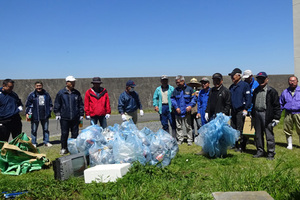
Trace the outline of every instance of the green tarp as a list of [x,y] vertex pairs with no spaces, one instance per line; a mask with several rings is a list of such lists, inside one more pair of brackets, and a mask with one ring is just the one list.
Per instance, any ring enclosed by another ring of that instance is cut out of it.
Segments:
[[0,165],[1,173],[4,174],[15,175],[19,175],[24,174],[31,171],[38,170],[42,169],[43,166],[50,166],[50,160],[46,158],[46,154],[39,153],[38,149],[34,147],[31,142],[31,138],[26,135],[26,133],[22,133],[9,143],[1,141],[0,142],[1,153],[0,158]]

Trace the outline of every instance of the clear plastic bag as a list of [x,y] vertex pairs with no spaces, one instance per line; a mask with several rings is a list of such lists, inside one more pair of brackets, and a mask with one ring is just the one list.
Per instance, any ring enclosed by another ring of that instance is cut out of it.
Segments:
[[109,164],[114,164],[115,162],[113,154],[113,150],[107,146],[100,146],[96,143],[94,143],[89,150],[89,154],[90,164],[91,167],[96,165]]
[[88,155],[88,151],[89,149],[94,143],[95,142],[99,145],[105,145],[107,142],[102,134],[103,130],[99,125],[92,125],[88,127],[82,130],[82,131],[78,136],[76,140],[76,142],[77,148],[79,152],[85,152],[86,155]]
[[78,148],[77,150],[76,139],[74,138],[69,138],[67,141],[67,146],[68,150],[70,153],[71,154],[75,154],[79,153]]

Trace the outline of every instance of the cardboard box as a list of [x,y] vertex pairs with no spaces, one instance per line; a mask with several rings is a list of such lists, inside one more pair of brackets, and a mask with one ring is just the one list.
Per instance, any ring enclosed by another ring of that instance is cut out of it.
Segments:
[[251,118],[248,116],[246,116],[244,125],[243,130],[243,135],[245,135],[254,136],[255,134],[254,124],[252,122],[252,118]]

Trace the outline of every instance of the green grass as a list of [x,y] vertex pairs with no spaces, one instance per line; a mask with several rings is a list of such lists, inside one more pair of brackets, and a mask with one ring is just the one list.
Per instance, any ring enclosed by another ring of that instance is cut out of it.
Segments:
[[[180,151],[172,161],[170,165],[164,168],[158,168],[154,166],[145,166],[135,163],[124,177],[113,183],[97,183],[85,184],[83,178],[72,178],[66,181],[60,181],[54,180],[53,168],[33,172],[18,176],[0,175],[0,189],[7,192],[29,190],[27,194],[20,196],[20,198],[24,199],[213,199],[211,192],[242,191],[266,191],[275,199],[300,199],[300,178],[299,174],[300,170],[300,152],[298,135],[294,137],[294,150],[287,150],[286,145],[285,136],[282,131],[282,122],[275,128],[276,150],[275,160],[270,161],[263,158],[255,159],[251,157],[255,152],[255,147],[252,143],[247,145],[247,152],[241,154],[229,149],[227,158],[218,158],[214,159],[194,154],[202,150],[200,146],[188,146],[184,144],[180,146]],[[58,144],[50,148],[40,147],[41,153],[46,153],[49,159],[53,160],[59,156],[60,145]],[[250,139],[250,143],[254,140]]]

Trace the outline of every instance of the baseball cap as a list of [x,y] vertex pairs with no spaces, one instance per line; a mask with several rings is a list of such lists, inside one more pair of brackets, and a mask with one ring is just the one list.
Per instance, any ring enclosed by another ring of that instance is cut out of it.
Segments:
[[166,75],[162,75],[161,78],[161,80],[165,79],[169,79],[168,78]]
[[269,76],[265,73],[267,72],[259,72],[256,77],[262,77],[267,78]]
[[135,87],[136,85],[132,80],[128,80],[126,84],[126,86],[131,87]]
[[93,78],[91,83],[97,83],[101,84],[102,82],[100,77],[95,77]]
[[243,77],[241,78],[248,78],[252,75],[253,75],[251,70],[245,70],[243,74]]
[[67,83],[69,80],[70,82],[75,81],[77,80],[73,77],[75,76],[67,76],[66,79]]
[[216,74],[213,74],[212,79],[218,79],[223,80],[222,74],[218,73],[214,73]]
[[241,75],[242,71],[238,68],[235,68],[232,72],[227,75],[231,76],[237,74],[235,73],[240,73]]
[[209,82],[209,79],[207,77],[203,77],[200,81],[201,82]]

